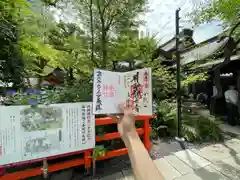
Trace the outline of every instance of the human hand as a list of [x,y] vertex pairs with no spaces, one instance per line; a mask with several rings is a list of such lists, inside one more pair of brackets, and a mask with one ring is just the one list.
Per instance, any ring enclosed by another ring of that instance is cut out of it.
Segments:
[[124,114],[120,115],[110,115],[108,116],[117,121],[118,131],[123,140],[129,136],[130,135],[134,133],[136,133],[135,120],[134,114],[133,113],[133,109],[134,107],[132,102],[128,101],[122,103],[120,103],[119,108],[120,108],[120,112]]

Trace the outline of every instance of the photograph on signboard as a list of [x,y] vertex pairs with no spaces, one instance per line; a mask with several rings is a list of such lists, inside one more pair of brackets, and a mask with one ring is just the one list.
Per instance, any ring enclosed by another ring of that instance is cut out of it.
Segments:
[[29,107],[27,107],[21,111],[21,126],[23,129],[23,130],[28,132],[31,131],[43,130],[52,129],[62,128],[63,119],[62,115],[62,111],[60,108],[56,107],[33,107],[35,108]]
[[54,131],[47,131],[29,132],[25,133],[24,144],[24,154],[25,156],[45,152],[50,152],[60,150],[61,146],[61,138],[58,136],[62,133],[58,133],[62,130],[58,130]]

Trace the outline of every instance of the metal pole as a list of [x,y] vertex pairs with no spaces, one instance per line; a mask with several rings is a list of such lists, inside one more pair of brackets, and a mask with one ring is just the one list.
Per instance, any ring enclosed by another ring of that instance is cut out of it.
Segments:
[[179,139],[181,135],[181,92],[180,94],[181,87],[180,70],[180,62],[179,45],[179,18],[180,20],[179,16],[180,8],[176,10],[176,56],[177,70],[176,74],[177,86],[177,113],[178,127],[178,131],[177,133]]

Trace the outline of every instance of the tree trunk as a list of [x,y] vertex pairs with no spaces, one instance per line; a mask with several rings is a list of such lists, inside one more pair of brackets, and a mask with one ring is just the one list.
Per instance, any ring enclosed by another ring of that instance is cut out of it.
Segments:
[[110,25],[107,25],[105,19],[104,14],[104,10],[102,10],[100,4],[100,0],[97,1],[97,6],[100,18],[101,24],[101,47],[102,57],[101,68],[106,68],[107,64],[107,33],[109,29]]
[[104,24],[102,27],[102,32],[101,39],[102,43],[101,41],[102,49],[102,68],[106,68],[107,64],[107,39]]
[[39,58],[39,70],[38,74],[39,72],[38,77],[37,88],[40,89],[41,89],[42,81],[43,83],[43,78],[41,74],[43,73],[45,65],[45,60],[41,58]]
[[94,59],[94,34],[93,19],[92,7],[93,3],[92,0],[90,0],[89,10],[90,18],[91,32],[91,60],[93,63]]
[[73,84],[74,79],[73,72],[73,68],[69,68],[68,75],[68,84],[71,85]]

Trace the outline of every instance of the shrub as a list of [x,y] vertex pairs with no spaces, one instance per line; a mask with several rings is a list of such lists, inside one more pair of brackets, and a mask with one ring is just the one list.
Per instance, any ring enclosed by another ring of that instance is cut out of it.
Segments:
[[157,103],[156,115],[157,117],[153,119],[152,119],[151,123],[152,129],[152,134],[153,138],[156,138],[161,130],[163,129],[161,128],[167,126],[168,134],[168,135],[172,136],[176,135],[177,124],[176,113],[176,108],[174,104],[166,101],[161,101]]
[[[9,96],[7,100],[7,105],[31,105],[36,106],[42,104],[48,105],[51,104],[63,103],[82,102],[91,102],[92,100],[92,84],[90,83],[82,83],[80,84],[76,83],[72,86],[68,85],[66,85],[63,87],[57,87],[53,89],[42,89],[41,91],[37,90],[26,90],[28,91],[23,93],[21,92],[17,92],[13,95]],[[103,154],[103,147],[108,148],[119,144],[117,140],[114,140],[110,141],[105,141],[97,143],[96,148],[96,152],[94,152],[94,156],[101,155],[102,152]],[[104,126],[96,126],[96,135],[101,136],[106,132],[113,131],[115,132],[117,129],[116,125],[106,125]],[[98,117],[106,117],[106,115],[98,115],[100,116],[95,116]],[[99,147],[101,149],[100,154],[98,151]]]
[[53,89],[44,89],[44,88],[40,91],[33,90],[29,91],[29,90],[25,93],[18,92],[15,94],[9,97],[7,103],[9,105],[27,105],[31,104],[30,101],[36,101],[37,104],[47,104],[62,103],[77,102],[81,102],[92,101],[92,86],[88,85],[80,84],[76,84],[73,86],[69,86],[67,85],[63,87],[57,87]]
[[[217,119],[211,116],[207,117],[199,115],[193,115],[189,113],[185,112],[183,112],[182,116],[182,120],[181,135],[188,141],[218,141],[223,139],[222,131],[221,130]],[[177,120],[177,111],[176,104],[165,100],[159,102],[157,110],[157,118],[153,119],[151,123],[153,131],[152,135],[154,139],[160,133],[158,132],[162,130],[161,126],[167,126],[167,131],[169,136],[176,136],[177,134],[177,129],[178,125]]]

